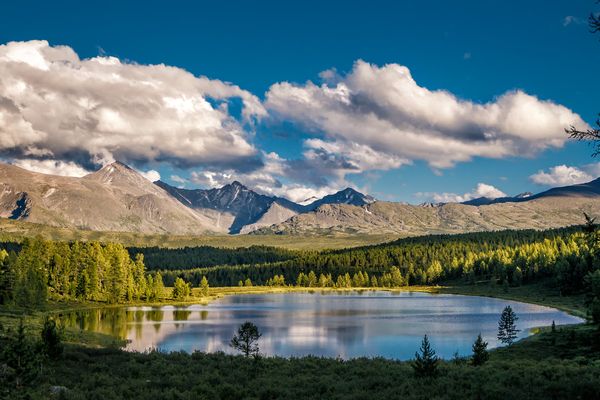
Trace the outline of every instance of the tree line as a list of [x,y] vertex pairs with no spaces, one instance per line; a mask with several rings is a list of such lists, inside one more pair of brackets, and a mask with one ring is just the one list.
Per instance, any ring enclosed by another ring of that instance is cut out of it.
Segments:
[[139,254],[132,258],[124,245],[113,243],[102,244],[97,242],[55,242],[36,238],[23,240],[19,251],[0,249],[0,304],[11,303],[21,306],[29,307],[42,305],[50,298],[56,300],[78,300],[101,301],[112,303],[137,300],[155,300],[162,296],[164,285],[160,273],[150,274],[146,273],[143,255]]
[[197,286],[204,275],[214,286],[235,286],[240,281],[250,280],[257,285],[273,284],[279,276],[288,284],[297,284],[301,286],[351,286],[356,287],[383,286],[424,285],[455,279],[463,279],[468,281],[491,280],[499,284],[520,285],[550,278],[565,295],[584,290],[586,274],[597,268],[597,261],[589,255],[596,246],[586,239],[586,233],[580,228],[543,231],[511,231],[478,233],[447,236],[430,236],[406,239],[382,245],[323,252],[304,252],[294,259],[269,263],[215,266],[211,267],[162,271],[166,286],[170,286],[178,276]]

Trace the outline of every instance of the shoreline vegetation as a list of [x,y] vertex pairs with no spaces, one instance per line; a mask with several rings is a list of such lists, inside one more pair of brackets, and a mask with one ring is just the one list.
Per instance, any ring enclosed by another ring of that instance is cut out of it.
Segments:
[[[203,247],[167,249],[153,248],[128,248],[118,243],[84,242],[54,242],[34,238],[0,243],[0,342],[4,361],[0,360],[0,397],[34,399],[51,397],[70,399],[247,399],[312,398],[344,399],[433,398],[577,398],[600,399],[600,298],[599,233],[593,222],[587,226],[543,231],[511,231],[409,238],[383,244],[335,250],[282,250],[263,246],[234,249]],[[582,324],[539,328],[534,335],[489,352],[489,360],[475,365],[468,356],[442,360],[428,357],[436,352],[424,344],[427,362],[437,364],[435,375],[415,374],[412,361],[365,358],[346,360],[315,357],[288,358],[276,357],[248,358],[217,353],[194,353],[126,352],[120,348],[126,343],[117,337],[75,329],[56,329],[49,315],[87,309],[114,307],[205,304],[227,295],[262,293],[368,291],[411,291],[493,297],[552,307],[589,320]],[[56,341],[59,336],[65,351],[52,358],[41,352],[40,332]],[[31,356],[30,370],[15,368],[14,354]],[[199,259],[206,266],[194,268]],[[176,269],[185,263],[190,269]]]
[[[438,361],[435,377],[417,377],[413,371],[413,362],[375,358],[361,358],[346,360],[308,356],[299,358],[261,357],[256,359],[217,353],[191,353],[128,352],[120,348],[125,342],[109,335],[72,329],[64,332],[64,355],[47,362],[44,376],[37,379],[34,385],[11,391],[8,399],[62,398],[67,399],[150,399],[163,398],[186,399],[262,399],[325,398],[338,399],[357,398],[387,399],[399,397],[411,399],[442,398],[458,399],[469,398],[548,398],[574,398],[597,399],[600,385],[600,329],[587,321],[582,324],[540,328],[536,333],[511,345],[490,350],[488,359],[484,365],[473,365],[468,356]],[[182,306],[212,301],[226,295],[301,292],[331,292],[365,290],[410,291],[487,296],[554,306],[545,302],[549,299],[542,290],[526,293],[516,288],[496,291],[487,285],[477,287],[444,285],[435,287],[371,288],[358,289],[330,288],[233,287],[209,289],[209,297],[191,297],[184,302],[168,299],[153,303],[133,302],[124,304],[68,303],[49,302],[43,313],[31,315],[27,329],[32,334],[42,328],[45,313],[64,312],[92,308],[139,306]],[[573,307],[567,296],[561,308],[576,315],[582,311]],[[3,306],[0,323],[5,323],[6,311]]]
[[[185,307],[197,304],[205,305],[225,296],[253,294],[318,293],[337,292],[363,292],[367,291],[408,292],[422,292],[436,294],[445,294],[488,297],[533,304],[554,308],[589,321],[589,317],[583,304],[583,296],[558,296],[547,290],[542,285],[522,287],[512,287],[507,290],[500,287],[492,287],[487,283],[482,282],[478,285],[457,285],[411,286],[393,288],[385,287],[344,288],[318,287],[313,288],[289,286],[285,287],[267,286],[235,287],[221,287],[209,288],[208,296],[202,296],[199,288],[192,289],[192,294],[185,299],[174,299],[170,294],[174,288],[170,287],[165,288],[166,297],[156,301],[136,301],[114,304],[103,302],[61,302],[49,301],[44,310],[35,310],[2,306],[0,310],[0,326],[7,328],[15,328],[22,317],[29,330],[40,329],[45,317],[78,311],[97,309],[131,307],[160,307],[164,306]],[[106,334],[95,332],[70,329],[64,332],[66,343],[97,347],[109,346],[114,347],[123,347],[126,341]],[[547,330],[549,327],[540,327],[539,331]]]

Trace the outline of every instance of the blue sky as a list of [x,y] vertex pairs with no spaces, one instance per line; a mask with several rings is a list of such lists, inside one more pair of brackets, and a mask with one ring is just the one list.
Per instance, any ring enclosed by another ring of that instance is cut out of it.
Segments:
[[[174,66],[198,76],[229,82],[265,103],[266,115],[249,122],[240,117],[243,102],[230,98],[212,103],[215,108],[226,101],[231,117],[237,120],[255,154],[243,153],[241,158],[203,162],[201,157],[183,156],[181,148],[156,158],[133,154],[123,156],[141,170],[157,169],[163,180],[180,185],[169,178],[175,175],[186,180],[186,187],[217,185],[232,177],[268,190],[270,174],[277,174],[275,194],[285,194],[286,189],[295,187],[294,198],[320,189],[328,191],[349,183],[382,199],[417,202],[438,198],[444,193],[461,195],[472,193],[479,183],[490,185],[507,194],[541,190],[558,182],[575,181],[597,176],[597,167],[587,144],[565,142],[560,146],[550,145],[527,154],[521,142],[518,149],[496,157],[471,151],[465,161],[454,160],[441,167],[431,166],[437,150],[432,146],[432,156],[419,156],[403,150],[386,150],[386,143],[376,138],[380,125],[374,126],[368,140],[355,142],[353,134],[342,127],[325,125],[317,119],[330,116],[313,110],[300,113],[291,102],[276,108],[266,105],[266,94],[275,83],[290,82],[303,87],[308,80],[321,85],[320,72],[336,69],[331,87],[348,81],[357,60],[363,60],[383,75],[386,63],[406,66],[417,85],[430,91],[443,90],[462,100],[477,104],[493,103],[503,94],[517,90],[564,107],[592,126],[600,107],[600,82],[597,78],[597,67],[600,63],[600,36],[589,34],[586,22],[589,13],[600,9],[594,1],[466,1],[398,2],[373,1],[231,2],[106,2],[9,2],[0,13],[0,45],[14,41],[47,40],[50,46],[69,46],[81,59],[114,56],[124,63]],[[327,150],[328,162],[317,168],[307,167],[311,160],[302,153],[310,149],[319,152],[321,141],[307,146],[307,138],[336,144],[336,150]],[[359,154],[369,148],[385,154],[387,161],[358,161],[347,155],[348,146],[360,143]],[[89,169],[76,149],[59,154],[51,145],[54,161],[72,162]],[[52,158],[5,147],[4,159]],[[277,153],[277,165],[258,171],[250,157],[270,165],[264,154]],[[357,173],[351,173],[337,164],[329,169],[333,162],[350,163]],[[547,174],[536,180],[530,177],[542,170]],[[571,170],[550,170],[562,164]],[[131,146],[144,146],[133,139]],[[213,175],[226,170],[224,177]]]

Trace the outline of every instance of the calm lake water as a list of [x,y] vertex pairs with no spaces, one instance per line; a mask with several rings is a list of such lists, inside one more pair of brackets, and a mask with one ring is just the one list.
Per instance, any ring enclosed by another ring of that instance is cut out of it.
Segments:
[[510,304],[518,317],[517,326],[520,338],[530,335],[533,327],[550,325],[554,319],[556,325],[577,323],[583,320],[555,309],[534,305],[490,298],[410,292],[368,292],[264,294],[227,296],[205,306],[195,305],[184,307],[132,307],[84,311],[62,316],[66,324],[83,329],[107,333],[130,340],[127,349],[141,351],[151,348],[158,348],[165,351],[233,352],[227,345],[241,323],[248,321],[255,323],[263,334],[259,342],[261,353],[268,355],[291,356],[314,355],[345,358],[382,356],[387,358],[404,359],[413,358],[424,334],[428,334],[434,348],[441,357],[451,358],[456,351],[461,355],[470,355],[473,342],[480,331],[491,348],[499,345],[496,339],[498,319],[504,307]]

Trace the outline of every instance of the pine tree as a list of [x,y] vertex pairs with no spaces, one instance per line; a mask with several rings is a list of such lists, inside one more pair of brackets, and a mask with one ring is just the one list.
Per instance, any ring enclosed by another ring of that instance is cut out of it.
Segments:
[[472,363],[474,366],[478,366],[482,365],[489,359],[489,355],[487,349],[488,343],[483,340],[480,333],[477,338],[472,347],[473,354],[472,359]]
[[4,344],[1,355],[4,363],[14,371],[14,382],[17,387],[21,387],[31,382],[37,378],[40,370],[41,360],[36,351],[34,345],[29,339],[25,331],[23,320],[21,319],[14,335],[9,331],[9,341]]
[[208,296],[209,290],[209,284],[207,279],[206,276],[203,276],[200,285],[200,290],[201,296],[206,297]]
[[518,329],[516,329],[516,322],[518,318],[510,306],[506,306],[503,311],[500,318],[498,325],[498,333],[497,338],[504,344],[511,345],[517,337]]
[[47,316],[46,317],[43,326],[41,334],[42,342],[42,347],[46,355],[52,359],[59,358],[63,351],[63,346],[61,342],[61,334],[58,328],[55,320]]
[[259,353],[258,339],[263,335],[259,331],[256,325],[250,322],[244,322],[239,328],[236,335],[235,334],[230,343],[231,347],[242,352],[246,358],[251,356],[258,357]]
[[412,365],[416,376],[419,377],[435,377],[437,374],[437,368],[439,360],[434,350],[432,349],[427,335],[425,335],[422,341],[420,349],[420,355],[418,351],[415,354],[415,360]]
[[8,303],[11,298],[13,287],[13,280],[14,282],[11,260],[7,251],[3,249],[0,252],[0,304],[4,304]]

